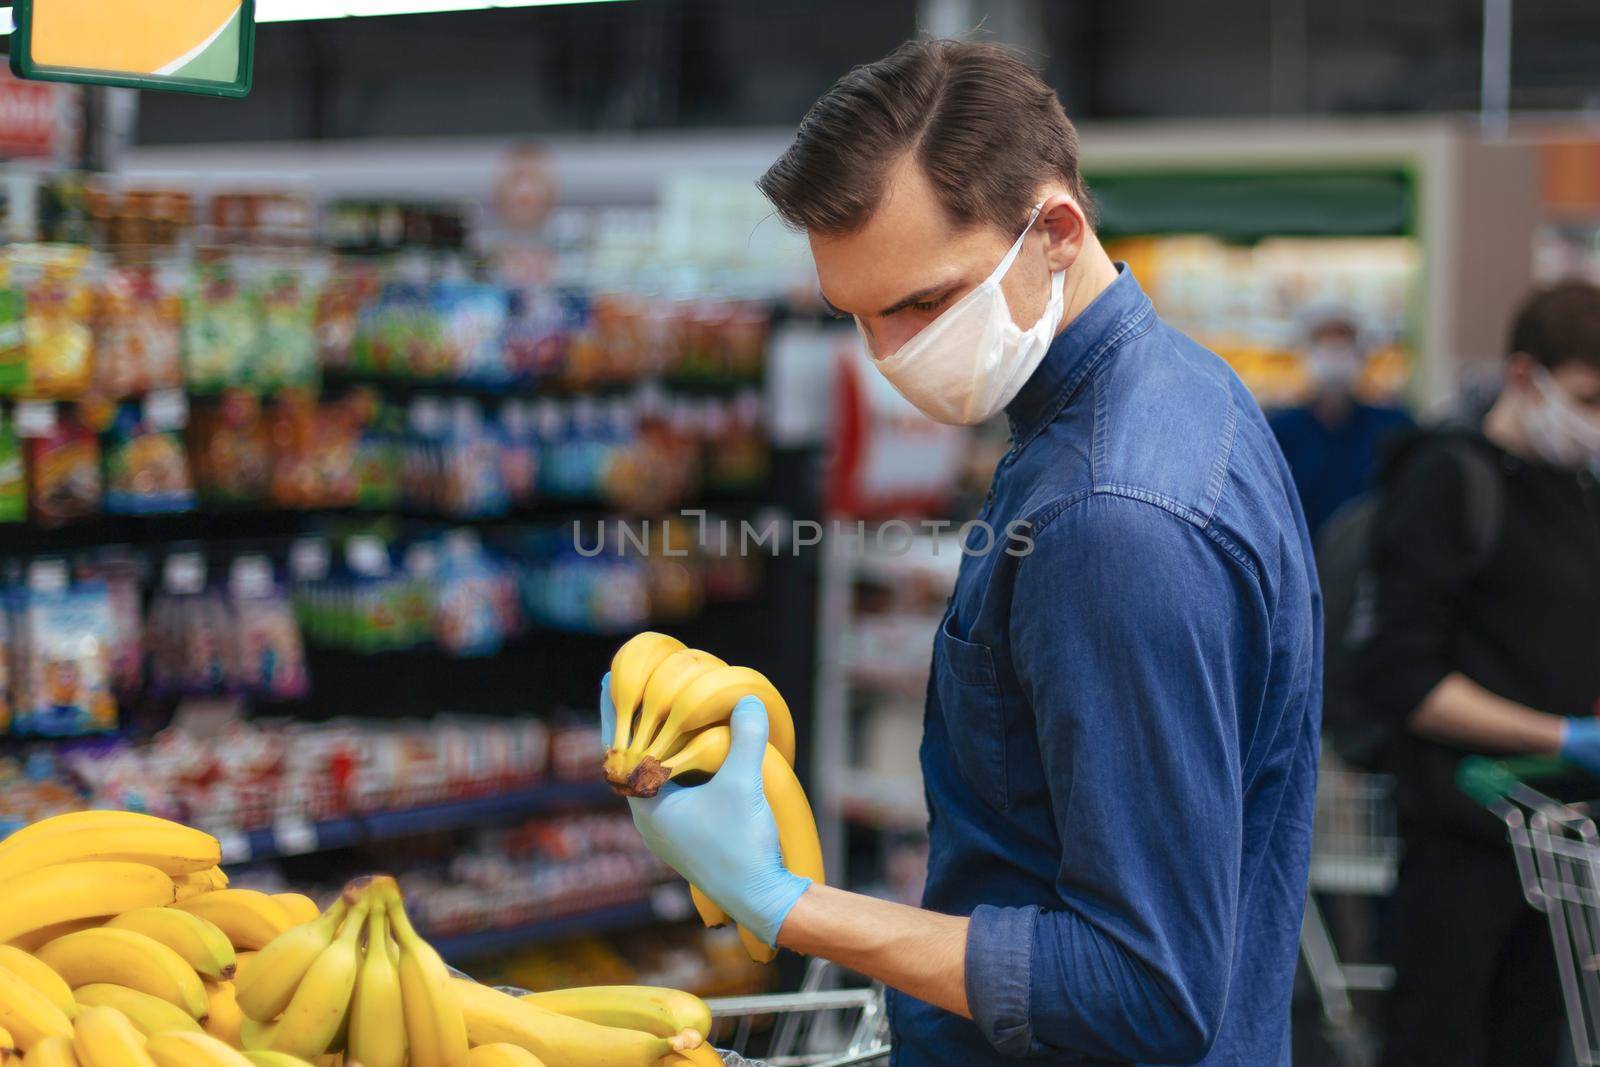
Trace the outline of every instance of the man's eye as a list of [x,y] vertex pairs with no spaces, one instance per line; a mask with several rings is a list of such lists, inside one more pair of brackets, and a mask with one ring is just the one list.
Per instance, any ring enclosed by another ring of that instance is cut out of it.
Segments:
[[945,300],[944,296],[935,300],[920,302],[914,302],[906,305],[908,309],[923,312],[930,312],[936,310],[944,304]]

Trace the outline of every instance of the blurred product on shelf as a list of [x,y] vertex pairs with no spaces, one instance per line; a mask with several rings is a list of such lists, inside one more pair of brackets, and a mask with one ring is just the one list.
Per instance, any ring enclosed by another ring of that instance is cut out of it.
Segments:
[[104,584],[88,583],[68,587],[63,566],[58,580],[36,582],[25,591],[14,591],[10,633],[15,666],[9,673],[12,686],[13,728],[17,733],[56,737],[111,731],[117,724],[117,704],[112,689],[113,614]]
[[163,551],[99,548],[72,561],[52,556],[9,568],[0,616],[0,701],[15,714],[0,726],[20,734],[61,736],[115,730],[117,708],[148,699],[170,703],[193,697],[236,696],[276,704],[304,699],[312,689],[305,642],[364,655],[430,649],[458,658],[493,657],[537,629],[609,634],[651,622],[693,619],[711,603],[747,602],[760,585],[760,558],[716,559],[700,546],[696,524],[677,518],[636,523],[624,537],[620,520],[609,522],[605,551],[584,552],[594,532],[551,524],[474,530],[412,527],[403,537],[356,531],[340,536],[337,554],[323,537],[305,537],[266,548],[257,544],[178,545]]
[[1357,390],[1362,399],[1376,403],[1395,403],[1408,383],[1417,346],[1415,309],[1422,280],[1422,248],[1413,238],[1272,238],[1241,247],[1210,236],[1123,238],[1109,243],[1108,254],[1128,262],[1168,322],[1225,358],[1267,408],[1297,403],[1312,385],[1299,345],[1308,327],[1302,316],[1310,309],[1333,304],[1347,309],[1373,344]]
[[125,405],[118,411],[112,426],[104,435],[105,494],[104,507],[108,513],[134,515],[191,511],[197,503],[188,455],[175,427],[165,426],[151,417],[150,406]]
[[738,995],[759,992],[772,985],[773,972],[750,961],[730,928],[704,929],[691,923],[628,933],[625,938],[580,937],[538,945],[510,954],[473,961],[473,973],[482,981],[542,992],[590,984],[640,984],[671,987],[705,997]]
[[97,295],[94,323],[94,377],[91,390],[98,396],[115,399],[140,395],[150,390],[180,388],[183,384],[182,352],[184,313],[180,266],[170,261],[150,264],[119,263],[108,267]]
[[[545,781],[550,771],[550,730],[543,720],[530,717],[485,718],[443,715],[427,721],[348,720],[319,725],[233,722],[213,737],[202,737],[171,728],[147,743],[117,741],[63,751],[53,759],[36,753],[29,776],[39,783],[58,781],[75,784],[76,793],[46,789],[42,795],[67,807],[125,808],[159,814],[228,834],[268,827],[283,821],[316,822],[506,794]],[[39,817],[40,795],[19,795],[14,803],[9,791],[0,806],[2,819]]]
[[673,872],[649,852],[626,814],[588,814],[535,820],[520,827],[477,832],[473,845],[452,857],[446,870],[421,870],[399,877],[419,921],[433,936],[442,937],[496,927],[512,927],[647,899],[653,886],[675,878]]
[[[400,406],[360,387],[323,401],[299,390],[283,390],[267,401],[237,388],[190,406],[183,393],[161,392],[118,406],[87,402],[62,406],[25,401],[0,422],[0,521],[20,521],[19,480],[39,525],[58,526],[104,513],[136,515],[178,513],[206,507],[393,511],[466,520],[492,519],[543,506],[601,505],[643,515],[689,503],[703,490],[738,494],[762,483],[769,471],[759,398],[751,389],[725,396],[695,397],[645,390],[628,397],[524,400],[419,395]],[[20,445],[27,459],[24,469],[10,460]]]
[[52,527],[94,516],[101,511],[104,492],[100,443],[95,433],[70,414],[56,419],[52,408],[32,408],[41,415],[35,426],[22,426],[28,417],[18,413],[19,428],[25,435],[30,512],[35,522],[44,527]]
[[[772,310],[769,301],[595,289],[589,266],[530,280],[468,250],[461,212],[433,205],[350,201],[327,207],[322,246],[313,243],[314,205],[298,194],[218,191],[196,216],[191,196],[178,190],[106,188],[48,181],[58,210],[47,233],[58,241],[0,247],[0,396],[19,398],[0,428],[0,521],[20,521],[11,454],[22,440],[32,516],[49,527],[105,514],[171,513],[212,506],[395,509],[464,519],[491,518],[544,502],[598,503],[644,514],[678,505],[705,490],[741,492],[766,478],[768,461],[759,395]],[[561,254],[587,264],[588,251],[574,245]]]

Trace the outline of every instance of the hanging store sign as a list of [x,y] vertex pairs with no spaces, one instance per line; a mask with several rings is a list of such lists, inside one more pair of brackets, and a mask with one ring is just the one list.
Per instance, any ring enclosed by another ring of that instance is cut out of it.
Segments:
[[254,0],[14,0],[15,27],[9,59],[13,72],[22,78],[177,91],[234,98],[246,96],[251,86],[254,38]]

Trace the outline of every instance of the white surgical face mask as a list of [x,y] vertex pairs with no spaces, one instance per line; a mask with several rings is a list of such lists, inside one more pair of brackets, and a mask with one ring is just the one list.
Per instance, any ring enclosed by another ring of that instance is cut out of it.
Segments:
[[[1052,273],[1050,299],[1040,319],[1026,331],[1014,324],[1001,285],[1041,210],[1042,204],[1036,205],[1026,227],[990,276],[933,320],[895,352],[876,362],[877,368],[900,394],[933,420],[954,425],[973,425],[987,420],[1003,409],[1017,394],[1040,363],[1055,336],[1063,315],[1065,270]],[[856,325],[870,353],[873,344],[857,317]]]
[[1554,465],[1567,467],[1600,466],[1600,421],[1582,411],[1543,366],[1534,368],[1532,380],[1540,397],[1540,403],[1526,403],[1523,408],[1522,424],[1528,445],[1540,458]]
[[1307,353],[1307,368],[1316,385],[1323,390],[1350,392],[1359,379],[1363,368],[1363,360],[1360,352],[1354,346],[1335,344],[1314,344]]

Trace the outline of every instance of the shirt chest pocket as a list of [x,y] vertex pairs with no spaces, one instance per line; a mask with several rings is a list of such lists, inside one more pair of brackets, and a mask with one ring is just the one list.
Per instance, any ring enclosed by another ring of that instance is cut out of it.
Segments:
[[1008,809],[1010,801],[1007,774],[1004,702],[991,648],[959,638],[952,631],[953,613],[945,618],[935,643],[935,684],[949,739],[952,757],[964,779],[983,801],[1000,810]]

